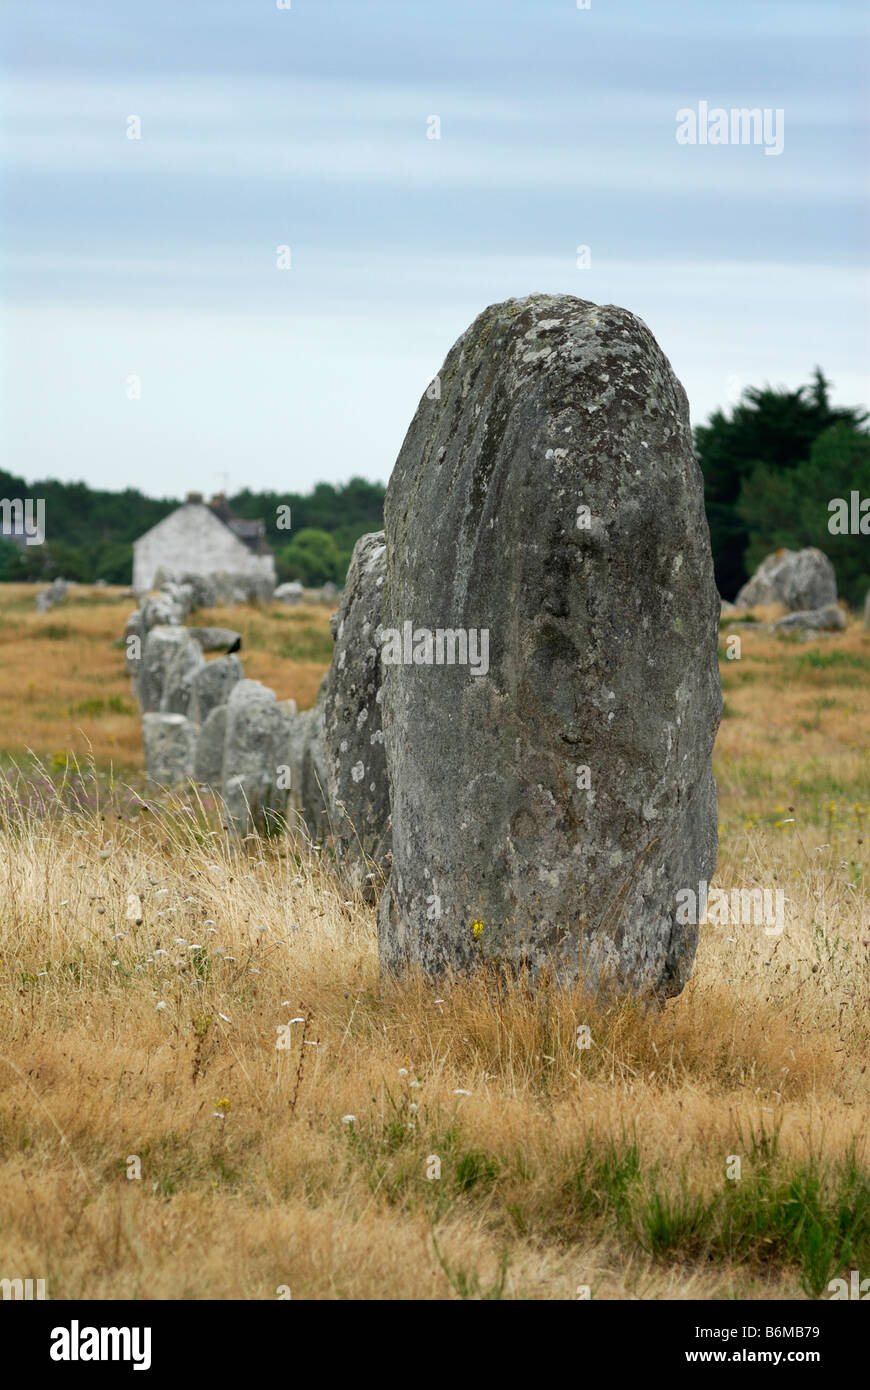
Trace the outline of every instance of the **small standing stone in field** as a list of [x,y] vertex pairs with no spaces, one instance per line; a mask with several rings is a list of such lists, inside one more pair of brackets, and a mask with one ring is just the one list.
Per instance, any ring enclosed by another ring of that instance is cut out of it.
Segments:
[[790,611],[818,610],[836,604],[837,592],[835,572],[831,561],[818,549],[809,547],[798,551],[783,549],[766,556],[754,574],[736,596],[735,605],[739,610],[780,601]]
[[279,786],[278,769],[289,762],[290,722],[278,702],[274,692],[260,682],[244,679],[233,686],[227,702],[223,762],[223,793],[229,817],[238,831],[253,824],[261,828],[272,815],[284,811],[288,793]]
[[289,581],[278,586],[274,591],[272,596],[274,600],[286,604],[297,604],[302,602],[304,597],[304,592],[302,584],[296,581]]
[[143,735],[147,773],[150,780],[160,785],[169,787],[179,785],[193,775],[194,757],[196,741],[196,726],[180,714],[146,713],[143,717]]
[[56,577],[48,587],[37,594],[35,602],[37,611],[46,612],[63,602],[67,596],[69,586],[66,580],[61,577]]
[[290,724],[293,803],[304,815],[312,836],[326,836],[349,882],[371,896],[370,870],[373,862],[382,874],[388,869],[391,839],[390,805],[380,701],[382,679],[379,640],[385,570],[384,535],[380,532],[365,535],[356,542],[338,609],[329,620],[335,646],[331,665],[322,683],[314,709],[298,715]]
[[819,609],[797,611],[786,615],[773,624],[773,632],[799,630],[841,631],[847,627],[847,619],[843,610],[836,602]]

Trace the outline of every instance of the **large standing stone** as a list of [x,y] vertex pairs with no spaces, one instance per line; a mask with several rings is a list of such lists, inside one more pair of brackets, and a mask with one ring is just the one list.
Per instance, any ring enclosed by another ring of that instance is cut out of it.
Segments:
[[784,549],[768,555],[761,563],[753,576],[740,590],[734,604],[741,609],[779,602],[792,611],[817,610],[836,603],[837,591],[835,571],[831,561],[820,550],[811,547],[798,551]]
[[143,715],[143,737],[147,775],[152,781],[164,786],[176,786],[193,775],[197,731],[194,725],[181,714],[147,713]]
[[[694,459],[686,395],[646,325],[629,312],[564,296],[534,296],[489,307],[455,344],[411,424],[388,487],[385,514],[387,574],[384,626],[383,719],[392,796],[393,868],[378,914],[380,953],[385,968],[416,962],[429,974],[495,957],[508,965],[633,992],[679,993],[691,970],[698,927],[678,920],[677,892],[709,882],[717,859],[717,817],[710,755],[721,712],[717,651],[718,606],[699,468]],[[410,624],[412,662],[393,664],[407,653],[404,624]]]

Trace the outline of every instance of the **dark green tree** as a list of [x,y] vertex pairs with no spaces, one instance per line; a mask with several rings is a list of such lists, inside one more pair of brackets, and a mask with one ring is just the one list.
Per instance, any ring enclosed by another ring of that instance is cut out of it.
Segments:
[[[809,459],[814,440],[840,422],[858,431],[867,420],[867,412],[859,408],[832,407],[829,398],[829,384],[818,367],[810,384],[793,391],[769,387],[748,388],[729,416],[717,409],[706,425],[695,427],[695,447],[705,482],[705,501],[711,536],[717,586],[724,597],[731,599],[748,576],[746,559],[752,536],[750,524],[738,508],[743,485],[762,466],[765,478],[787,474]],[[769,498],[775,506],[777,497],[775,488]]]
[[[82,482],[64,483],[49,479],[29,483],[12,473],[0,470],[0,498],[42,499],[45,504],[46,544],[36,547],[12,547],[0,553],[0,580],[46,580],[61,572],[68,578],[91,582],[99,577],[120,585],[131,581],[132,543],[178,506],[177,500],[148,498],[134,488],[115,493],[91,488]],[[343,584],[353,545],[360,534],[381,528],[385,486],[356,477],[343,485],[319,484],[308,494],[243,491],[229,499],[232,509],[244,519],[262,518],[266,524],[266,538],[278,557],[289,549],[290,560],[278,560],[280,578],[297,577],[310,584],[322,584],[328,579]],[[330,545],[305,539],[299,548],[298,539],[311,529],[331,538]],[[289,505],[291,529],[279,529],[279,517],[284,520]]]
[[278,551],[276,567],[279,581],[297,580],[307,587],[319,586],[329,581],[340,583],[344,581],[344,574],[340,572],[339,553],[332,536],[327,532],[314,528],[305,528],[296,535],[292,542]]
[[815,546],[828,555],[835,567],[839,594],[854,606],[860,606],[870,582],[870,535],[850,530],[838,534],[832,502],[839,497],[851,508],[852,492],[858,492],[859,500],[870,499],[870,437],[864,432],[841,423],[821,434],[812,445],[809,458],[794,469],[779,472],[759,464],[742,484],[737,509],[751,536],[746,553],[747,568],[754,570],[766,554],[781,547],[796,548]]

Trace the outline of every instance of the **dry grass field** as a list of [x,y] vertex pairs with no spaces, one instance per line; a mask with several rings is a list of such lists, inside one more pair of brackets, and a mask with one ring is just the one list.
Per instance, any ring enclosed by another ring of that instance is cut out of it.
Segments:
[[[0,708],[3,756],[22,765],[0,790],[0,1277],[45,1277],[50,1298],[469,1299],[683,1298],[826,1298],[828,1280],[855,1267],[870,1275],[870,892],[870,633],[853,621],[846,633],[804,642],[723,626],[722,667],[726,712],[715,756],[721,820],[718,886],[782,888],[786,896],[786,930],[774,937],[758,926],[703,926],[693,980],[659,1012],[481,975],[470,981],[380,983],[373,910],[343,893],[298,836],[235,844],[194,798],[142,803],[108,778],[141,767],[138,722],[116,646],[130,600],[96,590],[45,616],[33,613],[32,589],[0,591]],[[330,648],[325,610],[247,611],[212,616],[244,632],[246,672],[309,704]],[[63,753],[91,746],[95,762],[81,798]],[[29,746],[55,767],[50,785],[21,759]],[[741,633],[741,660],[727,660],[727,633]]]
[[[0,758],[19,760],[23,749],[30,749],[44,761],[70,753],[126,776],[144,766],[140,718],[117,642],[135,602],[124,589],[74,585],[65,604],[43,615],[34,610],[35,585],[0,585]],[[332,644],[328,625],[329,609],[321,604],[302,604],[294,608],[275,604],[255,608],[203,610],[196,615],[198,624],[230,627],[242,633],[245,674],[272,687],[280,699],[295,698],[301,710],[313,704],[322,675],[331,658]]]

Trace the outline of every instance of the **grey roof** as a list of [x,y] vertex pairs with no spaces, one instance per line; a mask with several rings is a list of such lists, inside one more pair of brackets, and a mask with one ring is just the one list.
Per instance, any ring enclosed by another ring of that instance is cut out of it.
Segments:
[[265,523],[262,519],[250,520],[240,518],[234,515],[224,497],[216,497],[206,504],[214,515],[230,529],[236,537],[246,545],[255,554],[266,555],[271,552],[265,536]]

